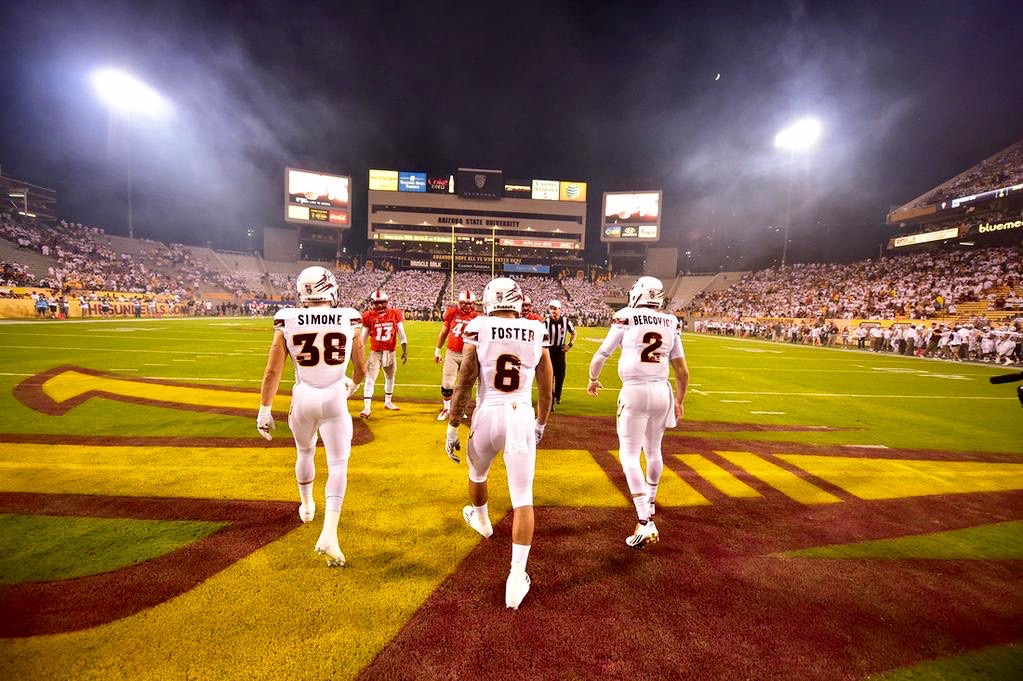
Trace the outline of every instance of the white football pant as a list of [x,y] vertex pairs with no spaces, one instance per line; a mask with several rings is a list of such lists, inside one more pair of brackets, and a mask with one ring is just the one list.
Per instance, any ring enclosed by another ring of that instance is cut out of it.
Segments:
[[347,388],[342,382],[324,389],[301,383],[294,386],[289,422],[297,447],[296,478],[300,484],[310,482],[315,478],[314,457],[318,433],[324,444],[328,468],[328,476],[326,484],[326,511],[340,511],[346,490],[348,461],[351,453],[353,422],[347,407]]
[[397,364],[395,357],[395,351],[372,351],[369,356],[368,365],[364,388],[364,398],[369,400],[373,397],[376,379],[381,368],[383,368],[385,379],[385,394],[393,394]]
[[622,387],[618,399],[617,433],[619,438],[620,460],[632,495],[643,494],[647,490],[640,461],[641,451],[645,452],[647,464],[646,475],[651,484],[658,484],[663,468],[662,452],[661,448],[664,431],[674,408],[672,391],[669,383],[665,381],[655,383],[627,384]]
[[529,401],[478,407],[473,413],[470,436],[467,444],[468,454],[469,479],[476,484],[486,482],[491,465],[498,452],[503,450],[511,502],[513,509],[533,505],[533,485],[536,457],[535,414]]

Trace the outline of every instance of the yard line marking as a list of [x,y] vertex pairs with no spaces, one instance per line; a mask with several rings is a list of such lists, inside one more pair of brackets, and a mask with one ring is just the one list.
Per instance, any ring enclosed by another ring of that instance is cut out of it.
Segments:
[[690,391],[697,394],[704,396],[708,395],[707,394],[706,392],[690,387]]
[[[701,494],[680,476],[669,468],[665,467],[662,473],[657,499],[657,505],[665,507],[672,507],[706,505],[712,503]],[[620,463],[620,450],[613,450],[609,453]]]
[[[143,349],[134,349],[128,350],[124,348],[89,347],[69,346],[47,346],[46,350],[58,350],[96,351],[117,352],[122,353],[126,352],[139,353],[170,354],[178,354],[195,355],[195,351],[191,350],[165,350]],[[0,347],[19,349],[25,349],[40,350],[39,346],[9,345],[0,345]],[[259,356],[265,354],[261,352],[255,351],[253,352],[233,353],[231,354]]]
[[750,498],[761,497],[761,494],[728,471],[701,455],[694,454],[675,455],[685,464],[718,490],[730,497],[741,498]]
[[880,449],[890,449],[884,445],[863,445],[851,444],[849,445],[843,445],[844,447],[855,448]]
[[174,358],[170,361],[175,362],[193,362],[197,361],[196,359],[180,358]]
[[806,505],[814,504],[841,503],[841,499],[817,487],[791,472],[754,454],[747,452],[715,451],[724,458],[793,500]]
[[787,412],[779,411],[768,411],[752,410],[748,413],[753,414],[757,414],[778,415],[783,415]]
[[154,366],[163,367],[168,366],[170,365],[159,363],[144,363],[143,366]]
[[748,400],[723,400],[725,399],[719,401],[722,403],[749,403],[752,401]]
[[822,397],[845,398],[877,398],[881,399],[888,398],[913,399],[939,399],[943,400],[952,399],[975,400],[1008,400],[1015,401],[1016,397],[978,396],[948,395],[916,395],[894,394],[865,394],[790,392],[766,391],[744,391],[708,391],[708,394],[725,395],[754,395],[796,397]]

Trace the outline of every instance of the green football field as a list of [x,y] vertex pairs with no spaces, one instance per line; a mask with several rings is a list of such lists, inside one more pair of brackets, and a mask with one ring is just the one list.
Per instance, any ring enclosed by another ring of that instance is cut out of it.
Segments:
[[[276,440],[266,444],[254,430],[258,388],[272,332],[268,318],[0,323],[0,620],[0,678],[590,678],[640,674],[660,678],[1007,678],[1023,664],[1023,437],[1023,413],[1012,385],[989,385],[998,367],[690,334],[683,338],[692,377],[682,425],[666,435],[658,520],[663,540],[646,552],[631,552],[622,543],[633,521],[618,457],[613,418],[618,385],[612,358],[601,377],[606,389],[595,399],[585,395],[587,365],[605,332],[583,328],[569,357],[565,394],[540,448],[536,481],[537,533],[529,567],[535,586],[518,613],[504,612],[500,597],[510,544],[507,492],[500,464],[491,476],[494,537],[483,542],[461,522],[467,471],[442,453],[444,425],[438,422],[440,368],[431,360],[439,323],[409,322],[409,362],[398,370],[395,413],[383,411],[381,376],[372,419],[357,423],[340,535],[350,566],[330,571],[311,552],[319,527],[299,524],[287,413],[290,367],[275,406]],[[316,494],[321,504],[326,466],[320,451]]]

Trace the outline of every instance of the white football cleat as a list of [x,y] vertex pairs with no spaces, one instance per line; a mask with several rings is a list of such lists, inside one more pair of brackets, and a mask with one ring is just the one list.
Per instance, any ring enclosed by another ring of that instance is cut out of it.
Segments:
[[658,532],[654,522],[651,520],[644,524],[637,523],[636,528],[633,534],[626,538],[626,544],[631,547],[638,550],[644,549],[648,545],[655,543],[659,540]]
[[392,403],[385,403],[384,407],[386,410],[399,411],[400,411],[400,408],[396,405]]
[[447,421],[449,414],[449,409],[442,409],[439,413],[436,420],[439,421]]
[[361,418],[366,419],[370,418],[371,412],[369,409],[364,408],[359,414],[360,419]]
[[327,567],[342,567],[347,563],[344,555],[337,544],[321,540],[316,544],[315,553],[326,556]]
[[309,523],[315,518],[315,502],[311,500],[308,505],[304,504],[300,504],[299,512],[300,518],[303,523]]
[[470,527],[485,538],[489,538],[494,533],[488,517],[486,520],[480,518],[473,506],[468,505],[463,508],[463,518]]
[[531,585],[531,581],[524,569],[517,569],[513,568],[510,572],[506,584],[506,607],[517,610],[522,601],[529,590]]

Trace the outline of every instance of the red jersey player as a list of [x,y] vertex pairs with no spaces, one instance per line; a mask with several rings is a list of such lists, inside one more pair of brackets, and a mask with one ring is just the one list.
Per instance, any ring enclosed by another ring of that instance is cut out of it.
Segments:
[[362,314],[363,340],[370,339],[370,352],[364,392],[364,408],[359,414],[361,418],[369,418],[376,379],[381,367],[385,375],[385,409],[397,411],[399,409],[392,401],[396,370],[395,351],[396,343],[400,343],[402,348],[401,361],[403,365],[407,362],[407,338],[404,327],[402,310],[390,306],[388,295],[382,290],[377,289],[371,297],[372,308]]
[[523,300],[521,318],[539,321],[543,321],[542,317],[537,313],[533,312],[531,298],[526,295]]
[[463,342],[462,333],[467,323],[479,314],[476,308],[476,298],[473,292],[465,289],[459,293],[457,306],[448,308],[443,317],[444,325],[436,343],[434,358],[435,363],[441,363],[441,349],[447,339],[447,348],[442,375],[441,391],[443,399],[443,407],[437,418],[438,421],[447,421],[455,382],[462,359]]

